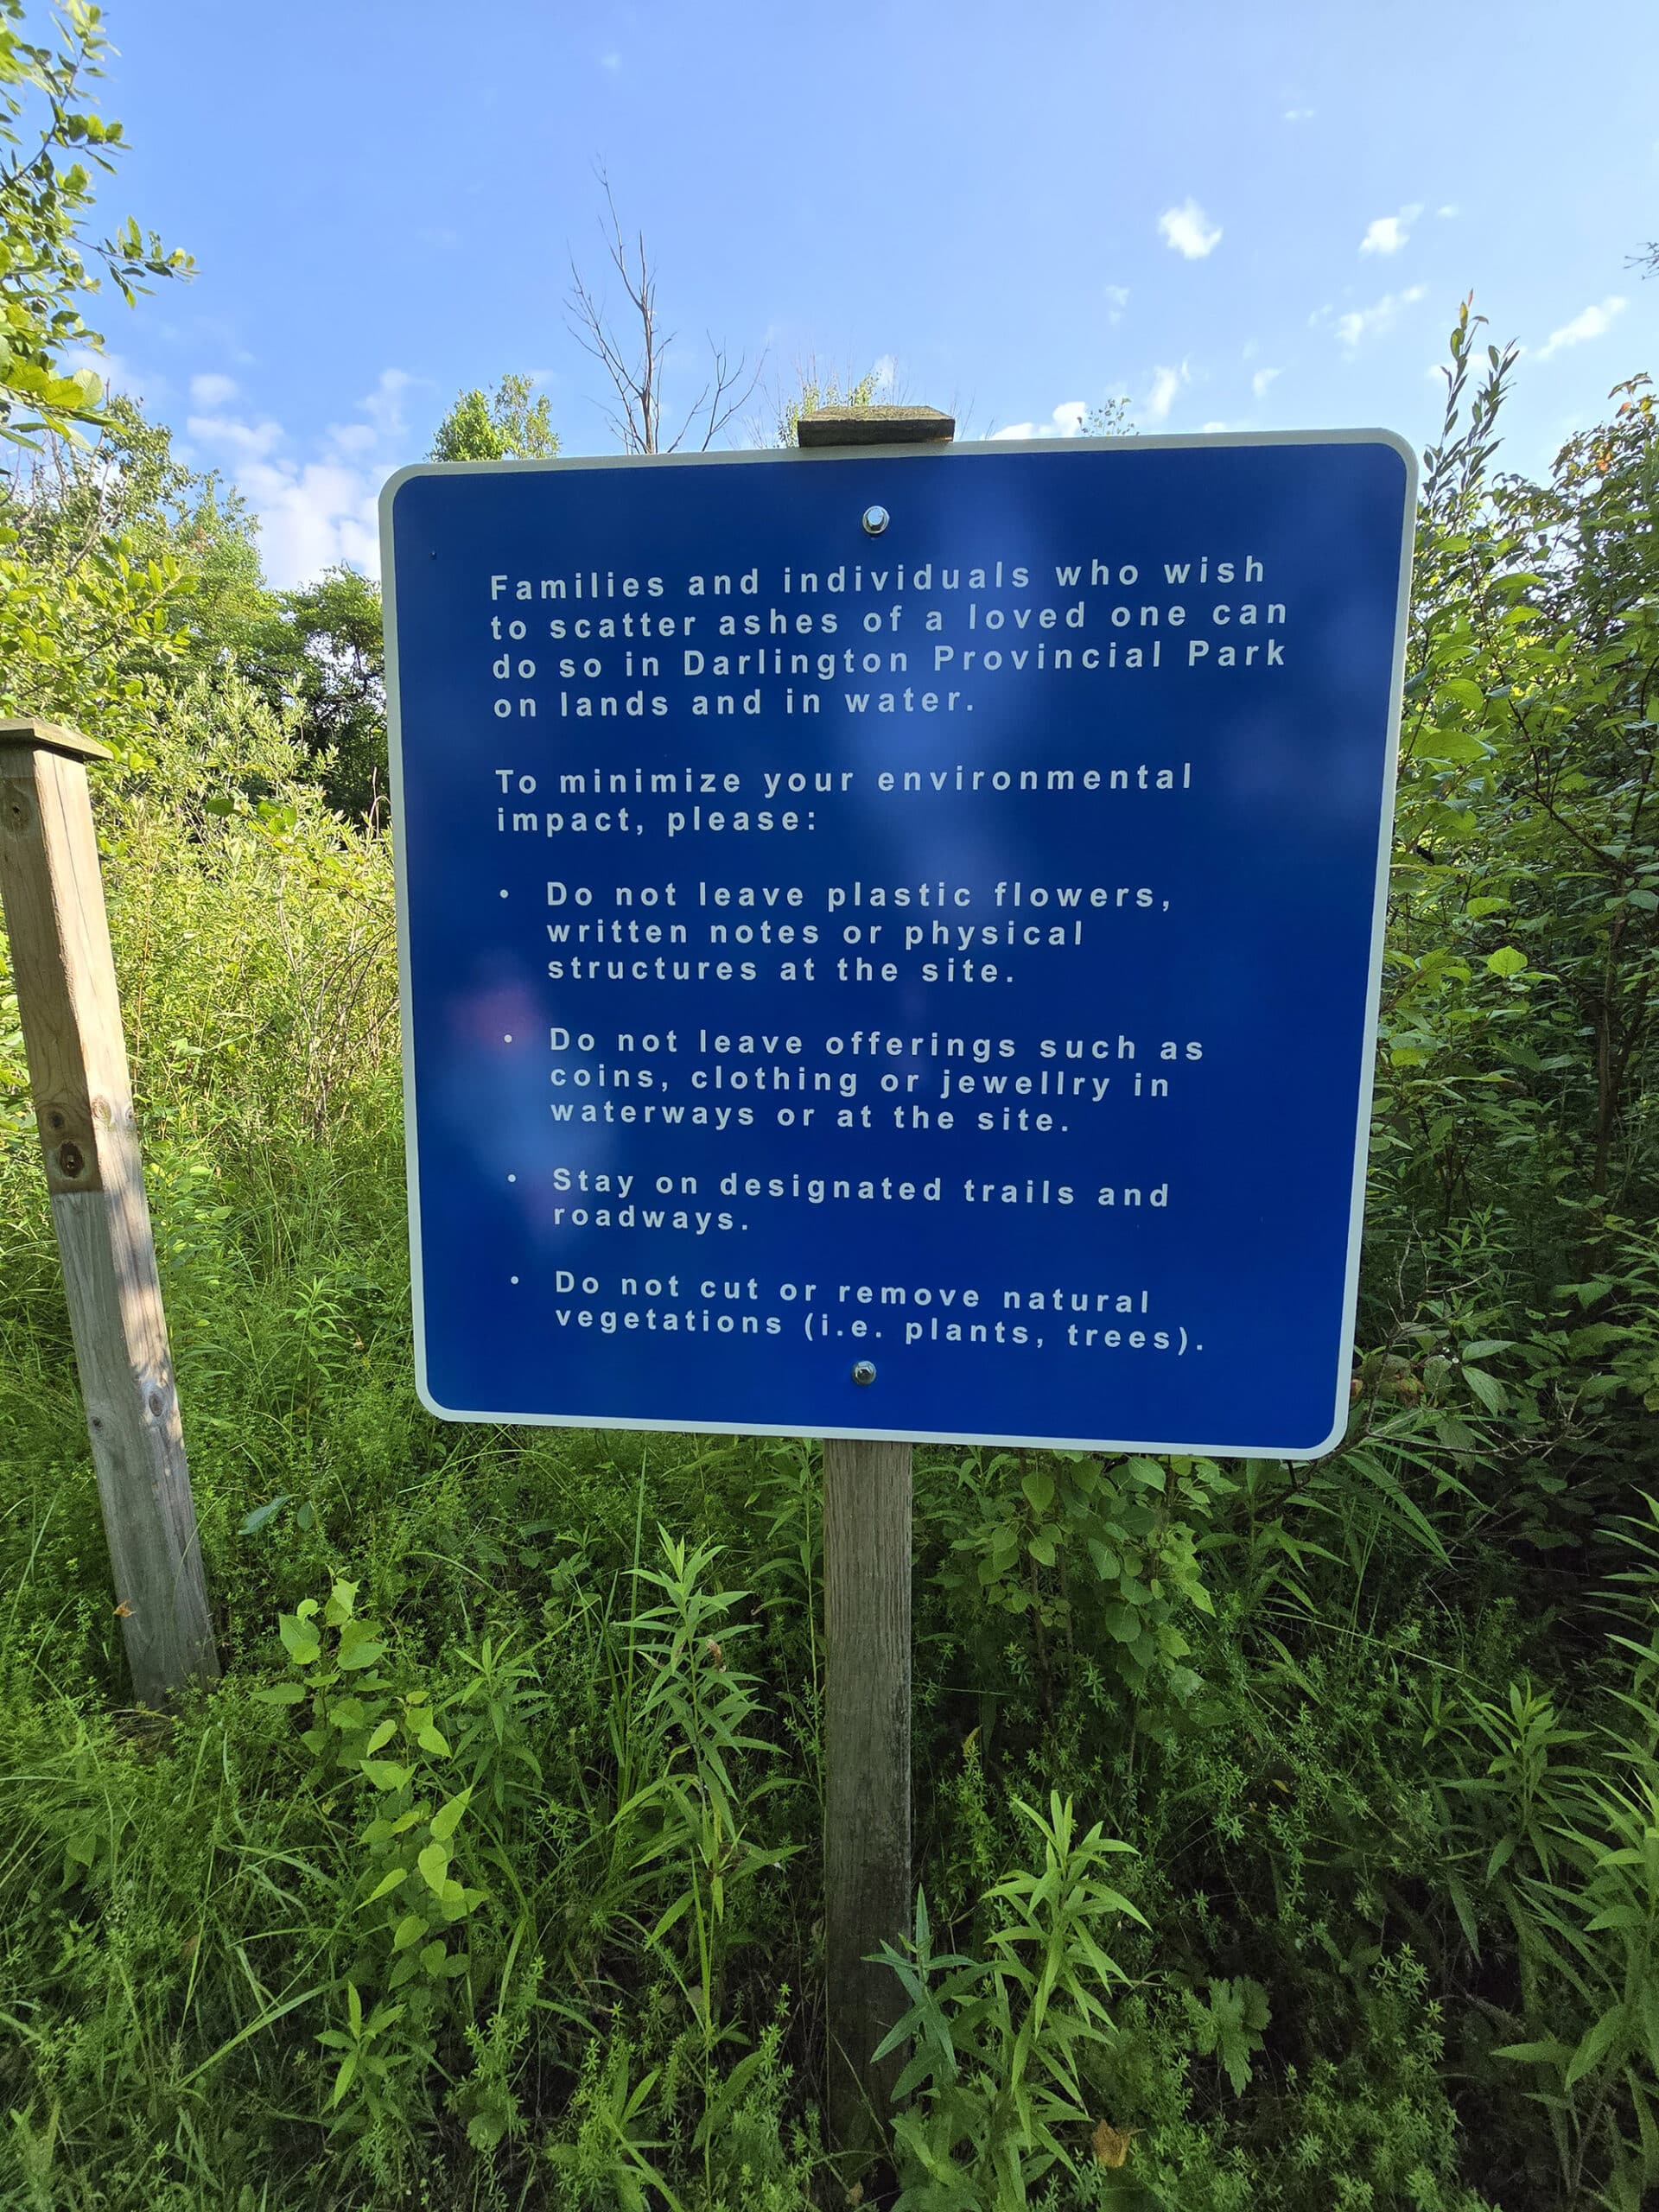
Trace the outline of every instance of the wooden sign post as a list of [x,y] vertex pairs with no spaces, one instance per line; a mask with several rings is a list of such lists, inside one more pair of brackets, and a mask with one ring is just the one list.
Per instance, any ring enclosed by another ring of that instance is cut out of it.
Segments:
[[[868,1962],[884,1942],[901,1946],[912,1926],[911,1782],[912,1548],[912,1446],[907,1443],[829,1439],[824,1442],[823,1557],[825,1643],[824,1737],[824,1836],[827,1991],[827,2113],[830,2144],[844,2156],[868,2156],[887,2134],[892,2091],[905,2061],[900,2050],[876,2063],[874,2055],[900,2015],[902,1988],[888,1967]],[[801,418],[798,435],[804,448],[945,442],[954,435],[954,418],[931,408],[830,408]]]
[[159,1709],[188,1681],[213,1681],[219,1675],[143,1174],[85,760],[109,757],[105,747],[50,721],[0,721],[0,883],[27,1057],[118,1602],[136,1701]]
[[823,1450],[824,1712],[828,2121],[830,2142],[842,2153],[868,2152],[887,2135],[892,2089],[905,2061],[896,2051],[876,2065],[873,2056],[899,2015],[901,1987],[889,1967],[868,1962],[885,1941],[899,1946],[912,1927],[911,1807],[912,1446],[830,1439]]

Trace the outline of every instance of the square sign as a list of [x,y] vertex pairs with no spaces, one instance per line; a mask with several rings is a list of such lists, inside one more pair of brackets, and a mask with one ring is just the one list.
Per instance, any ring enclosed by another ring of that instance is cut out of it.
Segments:
[[1414,486],[1410,452],[1387,433],[965,446],[405,469],[383,495],[418,1381],[427,1406],[450,1419],[1313,1457],[1333,1446],[1345,1418]]

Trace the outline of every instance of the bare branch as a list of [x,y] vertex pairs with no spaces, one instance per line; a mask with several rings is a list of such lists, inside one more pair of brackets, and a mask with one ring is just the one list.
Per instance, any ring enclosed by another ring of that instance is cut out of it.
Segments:
[[605,410],[607,423],[628,454],[676,452],[696,432],[699,450],[706,451],[749,398],[760,378],[760,363],[745,382],[746,356],[733,365],[728,353],[709,339],[712,372],[671,439],[663,442],[663,366],[677,334],[661,330],[657,305],[657,280],[642,232],[625,235],[607,175],[601,166],[595,171],[605,198],[606,215],[600,222],[606,253],[628,303],[624,319],[628,335],[620,334],[605,300],[586,279],[571,256],[571,288],[566,302],[568,324],[582,346],[601,363],[615,396],[616,406]]

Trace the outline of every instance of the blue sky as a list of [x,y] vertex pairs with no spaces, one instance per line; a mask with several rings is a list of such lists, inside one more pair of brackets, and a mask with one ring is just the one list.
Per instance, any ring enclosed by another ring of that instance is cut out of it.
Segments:
[[811,10],[762,0],[527,0],[461,10],[429,0],[111,0],[109,25],[121,50],[103,98],[134,146],[105,200],[196,255],[197,280],[104,317],[121,381],[174,426],[193,461],[234,477],[260,512],[272,580],[289,584],[341,557],[373,567],[373,498],[390,469],[421,454],[456,390],[517,369],[538,374],[568,452],[608,450],[602,376],[565,327],[569,253],[602,274],[601,162],[625,218],[650,240],[675,349],[671,397],[696,396],[704,332],[766,365],[747,426],[806,359],[854,372],[891,363],[899,395],[956,410],[964,435],[1073,429],[1084,410],[1122,392],[1142,430],[1387,425],[1421,442],[1438,426],[1441,390],[1431,375],[1461,295],[1526,347],[1504,450],[1512,465],[1539,470],[1564,435],[1596,418],[1611,385],[1659,356],[1659,284],[1627,264],[1659,226],[1659,9],[1606,0],[1373,0],[1370,6],[1201,0],[1182,6],[851,0]]

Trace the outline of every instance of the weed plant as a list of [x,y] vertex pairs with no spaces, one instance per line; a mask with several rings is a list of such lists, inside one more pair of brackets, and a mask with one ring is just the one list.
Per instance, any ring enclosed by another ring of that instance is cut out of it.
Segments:
[[[1659,871],[1649,793],[1659,631],[1652,409],[1641,385],[1537,486],[1499,476],[1491,456],[1510,358],[1480,351],[1466,311],[1454,333],[1447,432],[1427,464],[1353,1419],[1342,1449],[1313,1466],[925,1449],[917,1454],[917,1921],[890,1961],[904,2056],[891,2168],[859,2185],[908,2211],[1637,2212],[1659,2190],[1659,1493],[1652,1034]],[[224,659],[155,676],[98,805],[162,1271],[226,1679],[168,1722],[131,1712],[5,970],[0,997],[0,2206],[14,2212],[315,2212],[373,2206],[602,2212],[759,2212],[855,2202],[823,2148],[818,1459],[809,1444],[440,1427],[411,1389],[389,855],[377,826],[327,810],[310,753]]]

